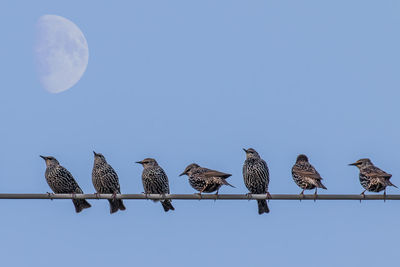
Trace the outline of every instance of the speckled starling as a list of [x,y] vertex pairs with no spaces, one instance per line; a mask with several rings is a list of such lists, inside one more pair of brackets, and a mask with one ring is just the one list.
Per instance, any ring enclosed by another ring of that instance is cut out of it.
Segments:
[[364,197],[365,191],[375,192],[379,192],[384,190],[384,196],[386,196],[386,186],[391,186],[398,187],[390,182],[391,174],[389,174],[375,166],[373,164],[370,159],[366,158],[359,160],[354,163],[348,164],[352,166],[356,166],[360,170],[359,177],[360,182],[362,186],[365,190],[361,193]]
[[110,206],[110,213],[114,213],[120,210],[124,210],[126,209],[121,199],[115,199],[116,194],[120,194],[120,188],[118,176],[114,170],[107,162],[105,158],[101,153],[97,153],[93,151],[94,155],[94,164],[92,172],[92,180],[94,187],[98,194],[114,194],[114,199],[108,199]]
[[313,166],[310,164],[306,155],[300,154],[297,158],[295,163],[292,168],[292,175],[293,179],[298,186],[303,189],[300,195],[304,195],[304,190],[310,190],[315,188],[314,196],[316,197],[317,193],[317,188],[327,189],[322,183],[322,179],[323,179]]
[[200,192],[200,196],[202,192],[209,193],[216,191],[217,196],[219,190],[222,185],[227,185],[233,187],[235,187],[224,180],[232,175],[229,174],[201,167],[197,164],[193,163],[188,165],[180,176],[185,175],[189,176],[189,182],[192,187],[196,190]]
[[[83,194],[83,192],[75,180],[72,175],[67,169],[60,165],[58,161],[54,157],[48,156],[39,156],[44,159],[46,163],[45,177],[48,184],[55,194]],[[85,199],[73,199],[72,201],[75,207],[77,213],[81,212],[84,209],[92,207]]]
[[[152,158],[147,158],[143,160],[136,162],[142,165],[144,169],[142,173],[142,181],[144,189],[144,194],[170,194],[168,178],[166,174],[162,168],[158,164],[156,160]],[[174,207],[172,205],[171,200],[166,199],[161,201],[163,207],[165,212],[167,212],[170,210],[174,210]]]
[[[269,171],[268,167],[266,163],[252,147],[248,149],[243,149],[246,154],[246,159],[243,166],[243,174],[244,182],[247,188],[251,194],[267,194],[268,198],[270,196],[268,192],[269,178]],[[266,200],[257,200],[258,204],[258,214],[268,213],[270,211]]]

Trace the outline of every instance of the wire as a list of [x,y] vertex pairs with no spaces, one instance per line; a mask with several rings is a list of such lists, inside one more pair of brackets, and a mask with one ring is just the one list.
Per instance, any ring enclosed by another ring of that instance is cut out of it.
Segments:
[[[30,193],[24,194],[2,193],[0,195],[0,199],[113,199],[114,197],[118,199],[147,200],[145,199],[158,200],[166,199],[187,200],[201,200],[199,199],[208,200],[258,200],[267,199],[266,194],[221,194],[217,195],[213,194],[202,194],[201,196],[198,194],[167,194],[163,195],[157,194],[118,194],[115,196],[111,194],[54,194],[50,193],[44,194],[38,194]],[[388,195],[384,196],[383,194],[366,194],[365,196],[357,194],[320,194],[316,195],[312,194],[301,195],[297,194],[272,194],[269,199],[274,200],[361,200],[400,200],[400,195]]]

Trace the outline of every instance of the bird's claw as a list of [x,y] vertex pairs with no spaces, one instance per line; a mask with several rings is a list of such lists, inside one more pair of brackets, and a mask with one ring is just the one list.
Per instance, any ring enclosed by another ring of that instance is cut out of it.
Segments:
[[96,198],[96,199],[100,199],[100,194],[97,192],[95,192],[94,195]]
[[200,201],[202,199],[202,195],[200,191],[199,193],[195,193],[195,196],[196,194],[199,198]]
[[53,196],[54,198],[54,193],[46,192],[49,198],[52,200],[54,199]]
[[215,196],[214,203],[218,198],[219,194],[218,190],[215,194]]
[[[365,198],[365,191],[360,194],[364,200]],[[360,202],[361,204],[361,200],[360,198]]]
[[116,198],[117,194],[115,191],[112,195],[112,200],[115,201],[116,201]]
[[251,193],[247,193],[246,195],[249,202],[251,200],[252,194]]
[[271,198],[272,200],[272,197],[270,193],[268,191],[266,194],[266,198],[268,201],[268,203]]
[[299,200],[301,203],[302,199],[306,198],[305,197],[304,194],[304,190],[299,194],[300,198]]

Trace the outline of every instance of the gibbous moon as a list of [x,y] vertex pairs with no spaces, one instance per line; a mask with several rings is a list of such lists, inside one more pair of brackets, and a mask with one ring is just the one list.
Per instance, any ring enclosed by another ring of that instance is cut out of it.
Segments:
[[71,21],[63,17],[55,15],[44,15],[39,18],[36,25],[36,41],[34,50],[37,70],[41,85],[49,92],[54,93],[60,93],[74,86],[80,79],[84,73],[87,67],[89,54],[87,42],[81,30]]

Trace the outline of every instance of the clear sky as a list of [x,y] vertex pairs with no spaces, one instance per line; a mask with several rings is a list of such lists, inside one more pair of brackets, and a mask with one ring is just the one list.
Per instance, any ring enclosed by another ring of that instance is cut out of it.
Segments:
[[[346,165],[362,157],[370,157],[375,164],[393,175],[392,182],[400,186],[399,150],[400,76],[400,7],[398,1],[212,1],[3,1],[0,5],[0,28],[2,35],[0,54],[0,111],[1,117],[0,192],[42,193],[50,190],[44,178],[45,165],[39,154],[55,156],[75,177],[85,192],[92,193],[91,173],[93,162],[92,150],[103,153],[119,175],[122,193],[142,193],[141,174],[143,168],[134,162],[149,157],[155,157],[168,175],[172,193],[194,193],[186,178],[177,176],[191,162],[233,174],[229,180],[236,188],[224,187],[219,193],[246,193],[241,171],[245,156],[242,147],[254,147],[268,163],[271,175],[270,193],[299,193],[300,189],[292,181],[290,170],[298,153],[305,153],[323,177],[329,193],[361,193],[357,169]],[[1,200],[1,261],[4,266],[72,266],[86,264],[97,267],[122,265],[149,266],[203,266],[207,265],[252,266],[258,265],[283,266],[376,266],[383,263],[394,266],[400,264],[398,255],[400,202],[312,201],[270,201],[271,214],[258,216],[255,201],[173,201],[176,211],[164,213],[160,204],[149,201],[126,200],[127,210],[110,216],[106,200],[91,200],[92,208],[76,215],[70,200]],[[33,57],[34,26],[38,18],[45,14],[61,15],[75,22],[85,35],[89,46],[89,63],[86,73],[74,87],[60,94],[50,94],[41,87],[35,71]],[[396,188],[389,188],[388,193],[400,193]]]

